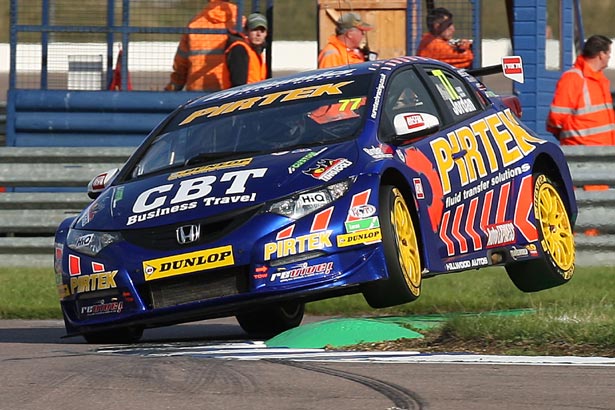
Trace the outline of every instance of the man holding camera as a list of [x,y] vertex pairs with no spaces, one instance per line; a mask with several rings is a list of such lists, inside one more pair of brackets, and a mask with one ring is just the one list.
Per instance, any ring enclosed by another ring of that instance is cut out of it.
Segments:
[[472,64],[474,57],[471,47],[472,44],[470,40],[464,39],[453,41],[455,30],[452,13],[445,8],[440,7],[431,10],[427,17],[427,24],[429,32],[425,33],[422,38],[418,48],[417,55],[435,59],[445,62],[459,68],[469,68]]
[[369,54],[360,48],[363,43],[367,31],[372,30],[373,26],[362,21],[360,16],[356,13],[351,12],[342,15],[336,22],[335,34],[329,37],[327,44],[319,54],[318,59],[318,68],[326,68],[354,64],[364,62],[369,59]]

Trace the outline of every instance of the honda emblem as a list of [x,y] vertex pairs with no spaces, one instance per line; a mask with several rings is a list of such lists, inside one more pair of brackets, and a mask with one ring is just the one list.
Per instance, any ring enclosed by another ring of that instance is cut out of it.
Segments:
[[200,236],[200,225],[186,225],[177,228],[176,232],[177,242],[181,245],[195,242],[199,240]]

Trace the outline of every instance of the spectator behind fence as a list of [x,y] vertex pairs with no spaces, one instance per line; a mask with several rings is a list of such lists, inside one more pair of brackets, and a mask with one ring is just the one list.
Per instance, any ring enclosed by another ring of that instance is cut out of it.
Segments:
[[[227,38],[227,33],[213,33],[201,34],[187,33],[182,36],[174,58],[173,71],[170,77],[170,81],[165,88],[166,91],[179,91],[184,89],[188,91],[217,91],[223,89],[224,51]],[[226,0],[209,0],[208,4],[188,24],[188,29],[219,29],[230,30],[235,27],[237,20],[237,6]]]
[[263,54],[266,43],[268,24],[266,17],[258,13],[252,13],[247,18],[244,27],[244,33],[233,33],[229,34],[226,46],[225,54],[226,58],[225,63],[223,88],[227,88],[263,80],[267,78],[267,68]]
[[593,35],[586,40],[581,55],[576,58],[573,68],[563,73],[557,84],[545,127],[564,145],[615,145],[615,116],[610,88],[610,82],[603,72],[608,65],[611,52],[611,39],[601,35]]
[[445,8],[440,7],[433,9],[428,13],[427,20],[427,26],[429,31],[423,35],[419,44],[417,55],[435,59],[445,62],[459,68],[467,68],[471,66],[474,58],[473,52],[471,48],[472,42],[466,39],[453,40],[455,29],[452,13]]
[[360,16],[355,13],[345,13],[336,21],[335,28],[335,34],[330,36],[327,44],[318,55],[318,68],[334,67],[359,63],[366,61],[366,54],[360,48],[363,43],[366,32],[373,29],[373,26],[362,21]]

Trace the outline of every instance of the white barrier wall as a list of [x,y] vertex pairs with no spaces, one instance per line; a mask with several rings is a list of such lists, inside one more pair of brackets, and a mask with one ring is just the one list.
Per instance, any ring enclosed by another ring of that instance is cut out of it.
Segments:
[[[275,41],[273,45],[273,58],[272,67],[274,71],[302,71],[316,68],[317,50],[317,41]],[[171,70],[173,59],[177,46],[176,42],[135,42],[130,44],[129,66],[132,71],[151,71],[162,72]],[[68,68],[68,55],[106,55],[106,44],[86,44],[54,43],[50,45],[48,65],[50,71],[57,71],[66,72]],[[506,39],[482,41],[482,66],[500,64],[500,58],[511,53],[510,41]],[[41,47],[35,44],[20,44],[18,48],[18,55],[29,57],[18,60],[17,70],[24,71],[39,71]],[[557,64],[559,45],[556,41],[550,41],[547,45],[547,67],[552,68]],[[9,44],[0,44],[0,72],[9,72],[10,50]],[[609,68],[615,68],[615,57],[609,61]],[[120,45],[116,45],[114,53],[116,59]],[[152,55],[156,55],[156,59],[152,59]]]

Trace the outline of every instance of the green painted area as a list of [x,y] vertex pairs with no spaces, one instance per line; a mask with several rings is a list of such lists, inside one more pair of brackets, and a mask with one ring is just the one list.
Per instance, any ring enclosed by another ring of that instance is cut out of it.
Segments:
[[486,315],[497,315],[501,316],[516,315],[534,312],[532,308],[511,310],[476,313],[458,313],[423,315],[416,315],[400,317],[349,318],[329,319],[300,326],[282,333],[266,341],[265,344],[269,347],[308,348],[341,347],[363,343],[389,341],[404,338],[420,338],[424,336],[416,331],[427,330],[440,326],[448,320],[455,317],[465,316],[478,317]]
[[341,319],[333,319],[307,324],[284,332],[266,341],[265,344],[269,347],[312,348],[324,348],[325,346],[338,347],[368,342],[377,342],[385,340],[395,340],[401,338],[423,338],[421,334],[393,322],[383,321],[367,318],[343,318]]

